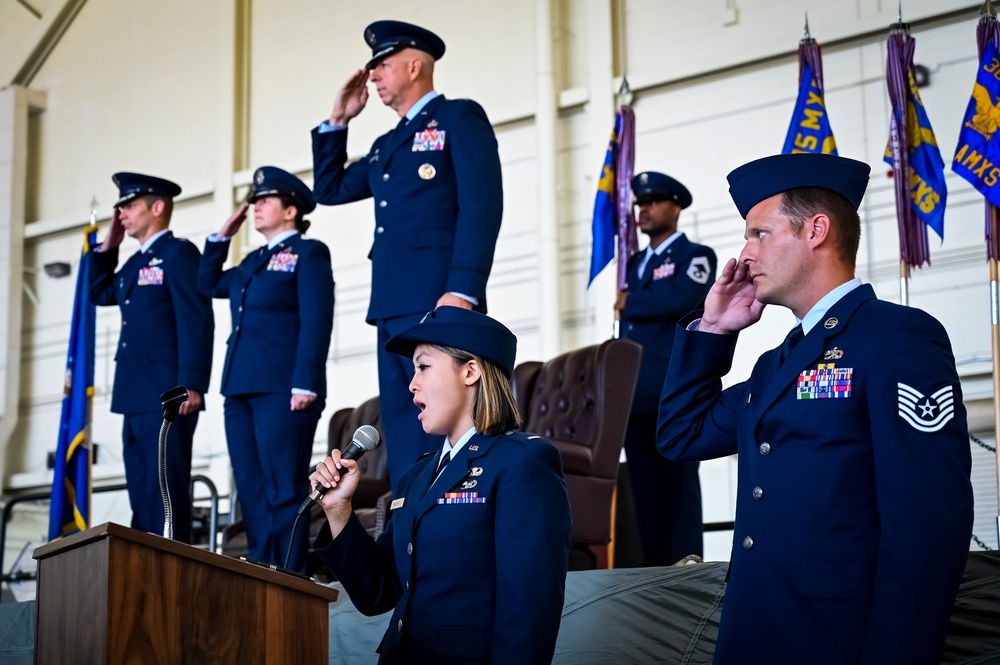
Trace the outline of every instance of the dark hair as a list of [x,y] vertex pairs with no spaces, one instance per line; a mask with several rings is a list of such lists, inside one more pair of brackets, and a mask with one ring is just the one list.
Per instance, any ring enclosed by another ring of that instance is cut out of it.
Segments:
[[520,417],[510,381],[504,373],[493,363],[475,354],[453,347],[435,344],[428,344],[432,348],[450,357],[457,366],[474,359],[480,367],[480,380],[476,383],[472,411],[472,418],[477,432],[489,436],[495,436],[517,428],[520,422]]
[[846,198],[831,190],[818,187],[804,187],[788,190],[783,193],[780,211],[791,220],[792,228],[797,236],[802,230],[806,220],[817,214],[826,214],[830,219],[834,230],[833,241],[843,261],[851,267],[855,268],[861,233],[860,220],[857,210]]
[[310,221],[305,219],[299,204],[294,197],[286,195],[279,195],[278,197],[281,203],[282,207],[286,209],[292,206],[296,207],[295,228],[299,233],[303,235],[307,232],[311,225]]

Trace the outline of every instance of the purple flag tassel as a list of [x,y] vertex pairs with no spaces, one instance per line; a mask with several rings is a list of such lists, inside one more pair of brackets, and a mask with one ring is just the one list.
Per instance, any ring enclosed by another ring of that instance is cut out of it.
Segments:
[[909,32],[909,24],[896,23],[891,26],[887,46],[887,77],[888,91],[892,107],[892,115],[890,121],[890,146],[893,162],[895,198],[900,242],[900,261],[910,267],[920,267],[930,262],[927,227],[913,212],[910,201],[909,152],[907,125],[907,94],[909,73],[912,69],[915,43]]
[[629,106],[622,106],[619,111],[621,118],[616,174],[617,235],[618,251],[617,274],[617,286],[619,292],[626,290],[628,261],[638,250],[637,232],[631,204],[631,182],[634,170],[635,152],[635,114]]

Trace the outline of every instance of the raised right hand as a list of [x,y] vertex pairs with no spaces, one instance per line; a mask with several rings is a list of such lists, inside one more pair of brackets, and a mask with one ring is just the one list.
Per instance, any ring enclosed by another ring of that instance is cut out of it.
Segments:
[[105,237],[101,247],[101,251],[109,251],[118,247],[124,239],[125,231],[121,221],[119,208],[114,208],[110,227]]
[[741,331],[760,320],[765,305],[756,299],[756,289],[747,265],[730,258],[706,298],[704,313],[699,326],[699,331],[726,334]]
[[367,86],[368,78],[368,72],[362,68],[352,74],[337,94],[328,122],[332,126],[345,125],[352,119],[361,113],[367,103],[369,94]]
[[[359,482],[360,472],[354,460],[341,460],[340,450],[333,449],[329,456],[317,465],[316,470],[310,477],[311,486],[314,490],[317,485],[323,485],[326,489],[319,502],[325,513],[330,524],[332,537],[336,537],[347,522],[352,511],[351,500]],[[338,462],[342,468],[337,467]]]
[[236,234],[246,219],[249,203],[244,202],[226,221],[221,228],[215,235],[220,238],[231,238]]

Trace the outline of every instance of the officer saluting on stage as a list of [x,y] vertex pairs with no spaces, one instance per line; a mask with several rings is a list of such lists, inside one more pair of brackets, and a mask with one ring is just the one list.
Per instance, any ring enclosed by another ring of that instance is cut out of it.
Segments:
[[[190,241],[176,238],[168,229],[173,209],[173,200],[182,190],[174,182],[151,176],[122,172],[112,177],[119,190],[110,228],[101,246],[92,251],[90,266],[90,298],[98,306],[120,306],[122,325],[115,355],[116,365],[111,405],[112,412],[124,415],[122,453],[134,528],[158,534],[163,532],[164,512],[158,478],[158,435],[162,420],[161,393],[180,384],[187,389],[189,399],[180,408],[180,414],[167,436],[167,479],[174,516],[175,539],[189,543],[191,524],[190,479],[193,437],[210,377],[214,321],[210,300],[196,289],[200,253]],[[119,257],[119,247],[126,233],[140,242],[140,249],[115,273]]]
[[669,362],[677,321],[693,310],[700,309],[715,277],[717,261],[712,248],[689,241],[678,229],[679,214],[692,204],[692,196],[684,185],[668,175],[655,172],[643,172],[634,177],[631,184],[638,212],[636,218],[639,229],[649,237],[649,245],[628,262],[627,289],[619,295],[617,306],[621,314],[621,336],[639,343],[644,349],[625,440],[625,447],[639,530],[646,566],[670,565],[691,554],[703,555],[702,503],[698,463],[678,463],[667,461],[656,451],[656,425],[658,404]]
[[308,492],[309,463],[316,429],[326,398],[326,363],[333,326],[334,288],[330,253],[325,243],[303,237],[311,223],[303,217],[316,207],[310,189],[294,175],[274,166],[257,168],[249,201],[253,206],[254,225],[268,243],[247,255],[238,266],[223,270],[232,238],[245,220],[249,205],[245,203],[207,240],[198,278],[199,288],[211,297],[230,300],[232,326],[222,373],[221,391],[224,396],[226,437],[245,525],[250,558],[283,566],[287,555],[289,569],[305,571],[309,529],[293,530],[297,507]]
[[[868,182],[868,164],[820,153],[766,157],[742,166],[728,175],[731,195],[745,223],[745,246],[738,261],[731,258],[707,297],[703,317],[678,330],[659,411],[658,449],[671,460],[701,460],[739,453],[737,506],[731,569],[722,612],[715,663],[939,663],[949,616],[967,559],[973,516],[970,445],[960,383],[947,333],[936,319],[917,309],[878,300],[871,286],[854,277],[861,230],[857,212]],[[781,346],[761,354],[748,381],[723,390],[721,378],[729,372],[739,331],[757,323],[766,304],[788,307],[799,321]]]
[[[354,72],[337,95],[330,118],[313,131],[314,191],[318,204],[337,205],[374,197],[376,223],[371,251],[372,285],[367,321],[377,326],[380,397],[391,481],[394,491],[403,472],[424,452],[441,447],[440,437],[424,434],[416,418],[418,411],[406,389],[413,374],[412,363],[383,349],[388,338],[418,322],[427,311],[443,304],[486,312],[486,289],[502,214],[502,180],[495,135],[483,109],[470,99],[447,99],[433,90],[434,63],[445,53],[445,44],[437,35],[423,28],[398,21],[379,21],[368,26],[364,34],[373,56],[364,68]],[[367,104],[369,81],[383,102],[402,118],[395,129],[377,138],[365,157],[347,166],[347,125]]]

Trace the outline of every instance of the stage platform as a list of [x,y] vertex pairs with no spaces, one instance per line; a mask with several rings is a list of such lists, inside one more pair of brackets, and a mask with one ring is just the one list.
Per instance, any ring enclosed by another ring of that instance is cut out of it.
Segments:
[[[648,568],[569,572],[565,606],[553,664],[558,665],[595,665],[613,662],[617,665],[645,665],[652,662],[697,665],[711,663],[724,593],[725,563],[708,563],[676,568]],[[973,552],[970,558],[951,620],[943,662],[949,665],[983,665],[1000,663],[1000,552]],[[330,608],[330,664],[364,665],[377,663],[375,651],[390,616],[364,617],[354,610],[345,592]],[[33,664],[34,603],[0,603],[0,665],[29,665]]]

